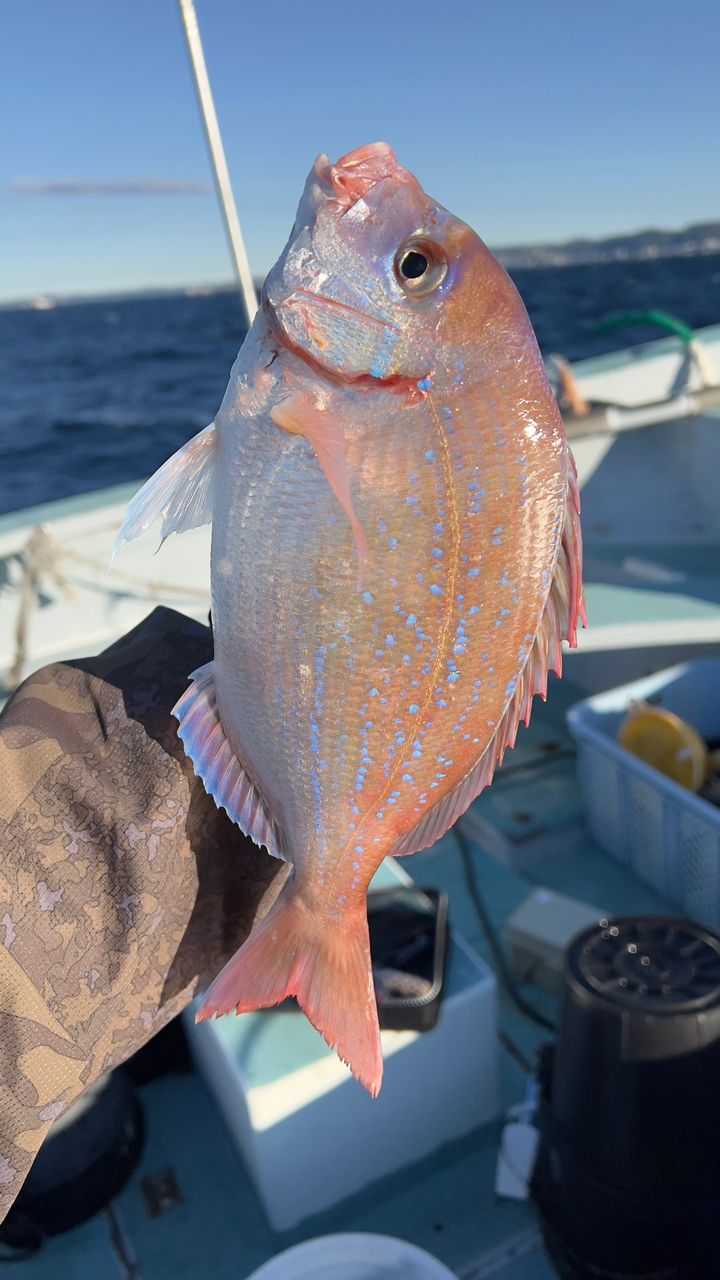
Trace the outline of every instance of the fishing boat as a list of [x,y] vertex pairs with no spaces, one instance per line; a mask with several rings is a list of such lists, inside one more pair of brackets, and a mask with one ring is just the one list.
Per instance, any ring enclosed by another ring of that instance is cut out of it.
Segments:
[[[331,1246],[312,1263],[282,1266],[283,1251],[321,1237],[362,1233],[414,1243],[461,1280],[535,1280],[605,1273],[562,1270],[546,1249],[548,1233],[528,1195],[533,1162],[523,1146],[507,1148],[513,1126],[523,1128],[536,1112],[537,1064],[556,1034],[559,988],[547,974],[581,919],[681,914],[685,904],[609,853],[590,824],[567,713],[596,695],[717,654],[720,641],[720,323],[686,338],[677,334],[572,366],[548,357],[578,468],[582,496],[589,626],[545,705],[538,705],[493,783],[438,845],[383,873],[385,885],[409,872],[415,884],[449,895],[456,973],[473,971],[467,987],[481,993],[452,1012],[452,982],[437,1029],[423,1034],[439,1056],[408,1118],[409,1081],[423,1035],[385,1031],[385,1052],[400,1081],[377,1122],[359,1090],[298,1014],[265,1012],[194,1029],[190,1016],[184,1025],[193,1056],[178,1055],[179,1031],[160,1033],[152,1079],[140,1087],[147,1136],[135,1170],[107,1209],[46,1243],[20,1266],[26,1279],[191,1276],[244,1280],[276,1259],[268,1279],[376,1274],[354,1269],[363,1245]],[[0,673],[6,697],[28,673],[46,664],[100,651],[162,603],[205,621],[209,607],[209,532],[203,528],[168,540],[157,555],[152,533],[132,544],[109,572],[112,545],[135,482],[0,517]],[[464,1026],[482,1068],[460,1109],[438,1091],[445,1058],[465,1052],[450,1027]],[[542,971],[520,961],[531,930],[522,921],[529,906],[570,913],[546,940]],[[376,1275],[427,1276],[417,1261]],[[335,1166],[317,1171],[335,1142]],[[355,1140],[364,1157],[351,1177]],[[423,1126],[433,1132],[424,1144],[416,1139]],[[200,69],[201,97],[210,93]],[[361,1144],[364,1126],[376,1135]]]
[[[540,703],[490,789],[482,794],[459,825],[495,936],[535,888],[616,914],[677,911],[679,907],[609,857],[589,834],[566,712],[588,696],[718,651],[720,640],[720,514],[715,481],[720,471],[720,407],[701,405],[705,387],[695,367],[683,392],[676,390],[686,353],[678,340],[670,337],[573,366],[576,389],[591,411],[567,422],[581,482],[589,625],[544,706]],[[158,1277],[174,1273],[241,1278],[298,1241],[337,1231],[389,1234],[420,1245],[464,1280],[548,1280],[556,1274],[547,1258],[534,1210],[526,1200],[496,1197],[496,1169],[505,1111],[521,1103],[547,1031],[525,1015],[499,981],[497,1017],[482,1030],[499,1054],[501,1100],[490,1120],[379,1180],[368,1166],[367,1184],[323,1213],[315,1213],[288,1229],[274,1232],[257,1203],[257,1189],[228,1121],[211,1094],[213,1070],[163,1074],[141,1090],[147,1123],[147,1142],[137,1170],[107,1213],[51,1240],[23,1267],[27,1278],[118,1274],[118,1249],[138,1266],[121,1274]],[[152,534],[131,545],[110,572],[107,567],[124,506],[137,486],[130,484],[0,517],[0,667],[7,691],[38,666],[99,651],[133,627],[158,603],[205,621],[208,611],[209,532],[203,528],[168,541],[157,554]],[[456,831],[406,865],[416,883],[448,893],[453,928],[492,974],[498,960],[467,882],[468,872]],[[175,1191],[163,1212],[150,1216],[146,1188],[170,1170]],[[696,334],[720,385],[720,324]],[[283,1105],[301,1111],[313,1102],[298,1080],[288,1085]],[[556,1015],[556,1000],[521,983],[525,998],[541,1007],[550,1023]],[[271,1057],[257,1067],[271,1079],[279,1067]],[[343,1086],[340,1067],[329,1088]]]

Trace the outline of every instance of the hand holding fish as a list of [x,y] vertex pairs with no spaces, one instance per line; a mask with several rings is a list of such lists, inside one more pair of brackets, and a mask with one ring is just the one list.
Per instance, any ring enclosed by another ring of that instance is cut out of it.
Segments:
[[512,282],[475,233],[430,198],[385,143],[360,148],[333,165],[321,155],[309,175],[287,246],[265,283],[261,309],[239,353],[216,421],[166,463],[131,502],[119,540],[134,538],[160,517],[163,537],[212,520],[213,660],[192,672],[192,682],[174,709],[185,750],[207,791],[245,833],[294,869],[281,897],[209,989],[200,1017],[266,1007],[292,995],[373,1096],[381,1088],[382,1058],[368,942],[365,892],[383,857],[408,855],[435,842],[486,786],[553,669],[560,674],[563,639],[574,645],[578,622],[583,620],[579,504],[574,465],[529,320]]
[[289,870],[252,844],[210,800],[183,753],[170,710],[183,689],[188,665],[206,662],[213,652],[209,629],[168,609],[158,609],[106,653],[34,672],[19,688],[0,715],[0,836],[2,840],[3,903],[0,938],[0,991],[4,1091],[0,1096],[0,1222],[12,1203],[51,1124],[100,1076],[129,1058],[169,1022],[217,974],[277,898]]

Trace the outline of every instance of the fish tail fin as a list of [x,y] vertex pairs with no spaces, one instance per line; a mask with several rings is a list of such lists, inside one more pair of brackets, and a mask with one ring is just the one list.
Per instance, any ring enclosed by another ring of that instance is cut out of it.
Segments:
[[299,892],[290,884],[264,919],[257,926],[208,989],[196,1021],[233,1012],[241,1013],[277,1004],[293,995],[311,1022],[374,1098],[382,1083],[383,1063],[376,1002],[373,984],[367,918],[362,903],[345,915],[339,929],[305,904]]

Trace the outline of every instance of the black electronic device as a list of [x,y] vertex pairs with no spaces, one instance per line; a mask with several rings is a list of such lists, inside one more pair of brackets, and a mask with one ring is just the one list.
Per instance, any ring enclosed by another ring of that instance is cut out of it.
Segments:
[[604,921],[580,934],[566,951],[563,1004],[557,1043],[545,1051],[541,1070],[540,1147],[531,1185],[548,1251],[563,1280],[711,1280],[720,1274],[720,936],[688,920],[650,916]]

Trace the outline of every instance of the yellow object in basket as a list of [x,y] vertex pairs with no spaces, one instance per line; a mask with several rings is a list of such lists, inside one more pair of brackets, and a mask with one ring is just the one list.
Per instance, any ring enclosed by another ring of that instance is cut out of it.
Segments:
[[693,727],[672,712],[654,707],[642,702],[632,704],[618,734],[618,740],[621,746],[691,791],[698,791],[705,781],[708,769],[708,751],[705,743]]

